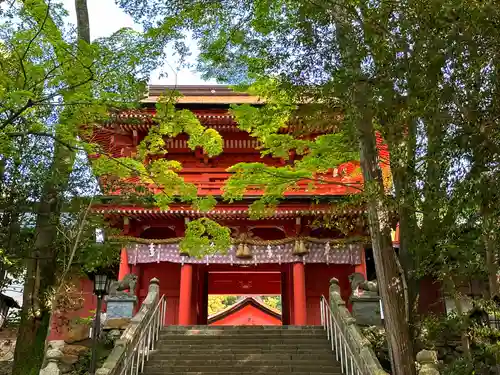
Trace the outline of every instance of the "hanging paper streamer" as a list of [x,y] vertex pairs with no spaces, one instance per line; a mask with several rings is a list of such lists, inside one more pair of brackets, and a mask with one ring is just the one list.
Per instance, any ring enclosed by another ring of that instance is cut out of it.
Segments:
[[[182,256],[179,251],[179,246],[177,243],[167,244],[135,244],[127,246],[127,251],[129,263],[133,264],[142,263],[151,263],[159,261],[164,262],[201,264],[209,262],[213,264],[246,264],[250,265],[254,264],[271,263],[288,263],[301,262],[304,255],[300,256],[294,254],[294,243],[276,245],[255,245],[231,246],[225,254],[212,254],[209,261],[208,257],[200,258],[186,256]],[[352,265],[361,264],[361,253],[363,250],[363,244],[357,243],[339,245],[334,248],[328,243],[312,243],[308,243],[307,263],[354,264]],[[239,246],[241,252],[237,254]]]

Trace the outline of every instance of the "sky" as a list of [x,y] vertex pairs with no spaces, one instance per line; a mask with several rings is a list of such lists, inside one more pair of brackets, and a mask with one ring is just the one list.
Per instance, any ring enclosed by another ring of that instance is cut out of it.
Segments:
[[[88,0],[88,7],[90,24],[91,39],[108,36],[123,27],[130,27],[140,31],[141,26],[134,23],[131,17],[125,13],[115,4],[114,0]],[[196,72],[184,68],[174,72],[169,68],[172,67],[176,70],[177,65],[175,61],[169,61],[165,65],[165,69],[168,73],[168,77],[159,77],[159,72],[155,72],[151,77],[150,84],[166,84],[189,85],[194,85],[216,83],[213,81],[204,81]],[[76,25],[76,17],[74,5],[74,0],[62,0],[62,2],[69,13],[69,22]],[[196,44],[190,40],[188,44],[192,50],[192,55],[188,61],[192,63],[196,60],[197,52]]]

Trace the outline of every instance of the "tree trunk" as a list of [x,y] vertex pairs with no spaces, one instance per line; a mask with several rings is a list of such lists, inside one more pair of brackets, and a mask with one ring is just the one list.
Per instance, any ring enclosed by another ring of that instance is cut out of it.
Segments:
[[412,375],[416,373],[412,343],[408,323],[405,318],[405,304],[403,280],[399,270],[394,250],[392,246],[390,218],[383,182],[381,170],[378,161],[378,155],[376,147],[376,140],[373,125],[373,118],[367,97],[368,93],[367,85],[361,84],[357,89],[357,108],[360,114],[357,124],[359,135],[361,165],[367,197],[367,210],[376,270],[379,287],[383,305],[387,335],[393,358],[392,370],[394,375]]
[[[457,285],[455,280],[450,276],[446,282],[447,294],[453,296],[454,305],[455,305],[456,312],[462,323],[465,318],[461,300],[459,297],[459,293],[457,290]],[[461,330],[460,335],[463,353],[469,359],[471,358],[470,343],[467,333],[467,330]]]
[[[13,375],[37,375],[43,362],[45,343],[50,324],[52,293],[57,280],[57,249],[55,243],[57,236],[57,227],[59,222],[63,200],[63,195],[67,187],[72,170],[76,152],[56,142],[54,148],[53,160],[50,168],[48,177],[43,189],[37,214],[34,245],[27,263],[26,278],[23,296],[23,305],[21,313],[21,322],[17,337],[17,342],[14,357]],[[78,42],[90,43],[89,36],[90,35],[86,0],[75,0],[78,18]],[[72,129],[75,139],[77,129]],[[71,116],[71,110],[66,114]]]
[[43,360],[45,341],[49,326],[50,319],[52,290],[57,280],[57,251],[55,244],[63,199],[63,194],[68,183],[74,159],[74,153],[63,146],[56,144],[49,177],[44,186],[37,215],[34,246],[27,263],[26,280],[24,285],[23,304],[21,315],[21,322],[17,337],[17,342],[14,359],[13,375],[38,374]]
[[79,42],[82,41],[90,45],[90,36],[89,17],[88,13],[87,0],[75,0],[75,6],[77,18],[77,38]]
[[415,274],[416,264],[418,264],[417,254],[415,254],[412,243],[418,242],[419,234],[415,213],[416,205],[414,194],[415,184],[415,160],[416,138],[416,128],[415,124],[412,120],[407,126],[397,126],[397,124],[388,124],[388,126],[396,130],[387,137],[389,145],[390,161],[391,170],[393,177],[395,193],[398,206],[399,230],[399,255],[404,272],[408,287],[408,306],[411,323],[419,291],[419,279]]
[[482,209],[483,223],[483,242],[485,247],[487,272],[488,274],[489,296],[492,300],[496,296],[500,296],[498,277],[498,256],[497,249],[495,228],[492,217],[486,211],[488,210]]

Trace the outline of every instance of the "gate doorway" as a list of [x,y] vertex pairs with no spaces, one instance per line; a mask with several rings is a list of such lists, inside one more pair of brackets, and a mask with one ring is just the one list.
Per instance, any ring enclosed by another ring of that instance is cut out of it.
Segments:
[[[290,325],[291,307],[290,303],[291,297],[291,276],[288,265],[254,265],[246,267],[229,267],[220,265],[211,265],[204,270],[204,286],[200,296],[203,302],[200,306],[198,324],[227,325],[231,323],[235,325]],[[213,305],[214,299],[219,301],[219,308],[209,307],[209,295]],[[213,316],[224,311],[216,317]]]
[[208,295],[208,325],[213,326],[256,326],[271,326],[282,325],[281,304],[281,296],[258,296],[246,295],[238,296]]

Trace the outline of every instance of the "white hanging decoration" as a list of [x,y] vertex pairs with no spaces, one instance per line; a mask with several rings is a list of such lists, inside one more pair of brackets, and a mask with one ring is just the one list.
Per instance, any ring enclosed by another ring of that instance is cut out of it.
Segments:
[[155,245],[152,243],[150,243],[149,248],[149,256],[152,257],[155,255]]
[[268,258],[271,258],[273,253],[272,252],[271,245],[267,245],[267,254]]
[[160,257],[161,253],[160,255],[160,249],[157,249],[157,263],[160,263]]
[[330,245],[329,241],[328,241],[325,246],[325,250],[324,250],[326,258],[326,264],[329,265],[329,263]]
[[278,259],[280,266],[281,264],[281,254],[278,254]]
[[136,244],[136,248],[134,254],[134,263],[132,264],[136,265],[137,264],[138,256],[138,244]]
[[230,258],[230,264],[232,267],[233,263],[233,256],[231,253]]

